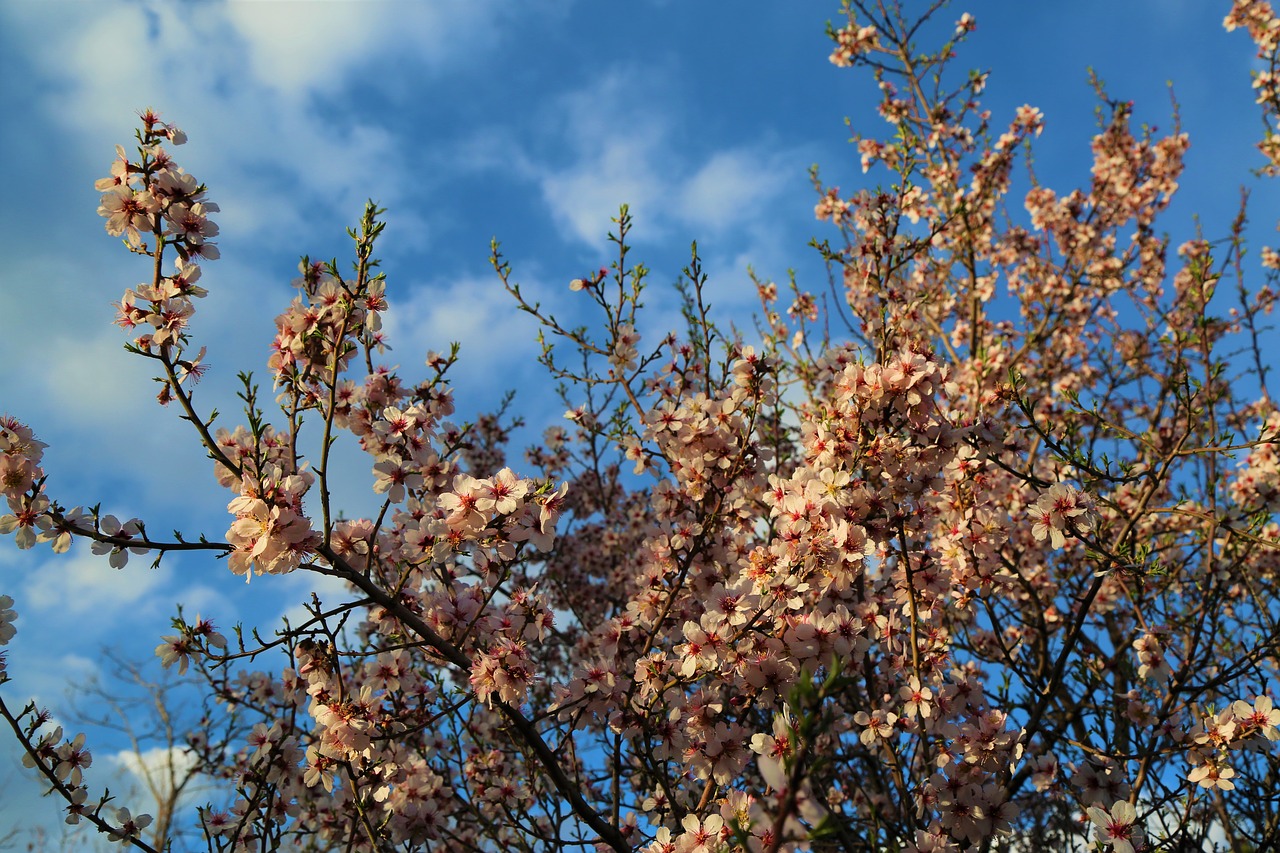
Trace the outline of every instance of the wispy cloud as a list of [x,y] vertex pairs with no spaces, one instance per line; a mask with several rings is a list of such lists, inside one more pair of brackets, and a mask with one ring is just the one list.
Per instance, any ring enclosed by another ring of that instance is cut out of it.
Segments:
[[715,152],[697,167],[696,171],[684,181],[679,189],[677,211],[681,220],[700,230],[716,235],[731,228],[754,224],[773,216],[772,203],[784,190],[794,187],[796,177],[782,155],[766,151],[747,149],[731,149]]
[[42,617],[41,610],[60,620],[122,609],[128,607],[137,613],[138,608],[149,608],[155,599],[153,593],[165,583],[161,572],[148,569],[144,558],[134,558],[124,569],[114,570],[105,565],[103,558],[91,554],[87,548],[79,547],[68,554],[52,560],[28,576],[23,591],[24,606],[30,609],[29,618],[33,621]]
[[[516,308],[514,300],[502,290],[495,274],[481,277],[461,276],[451,279],[412,282],[405,290],[407,294],[393,304],[384,324],[389,339],[394,341],[396,357],[389,360],[402,366],[404,376],[424,379],[428,372],[423,360],[428,350],[447,354],[452,341],[461,344],[459,361],[449,373],[457,408],[456,422],[461,423],[496,405],[505,391],[529,387],[532,379],[543,380],[543,369],[537,364],[536,321]],[[538,281],[519,276],[525,294],[532,299],[546,290]],[[536,399],[521,397],[521,411],[540,402]],[[364,465],[372,462],[365,456]]]
[[[637,240],[660,240],[676,229],[714,235],[746,230],[772,216],[772,204],[802,173],[798,151],[771,148],[768,141],[722,148],[689,143],[691,134],[678,128],[697,125],[695,119],[681,111],[677,80],[668,69],[619,65],[551,104],[542,121],[553,141],[541,148],[542,156],[525,157],[547,204],[566,237],[597,246],[622,202],[628,204],[637,221]],[[550,152],[569,151],[568,158]]]
[[429,81],[434,70],[479,64],[497,46],[495,18],[508,13],[493,1],[400,3],[348,2],[273,2],[77,4],[77,26],[72,26],[49,4],[11,4],[0,9],[33,73],[28,84],[43,91],[33,123],[62,129],[74,139],[85,162],[109,163],[111,144],[125,140],[135,111],[150,104],[201,142],[178,159],[197,176],[222,175],[215,197],[224,206],[219,224],[228,235],[297,232],[314,223],[317,204],[347,220],[369,195],[400,208],[402,217],[414,218],[405,200],[404,154],[408,146],[373,111],[353,121],[336,119],[334,104],[359,107],[366,86],[383,98],[411,81]]
[[440,0],[412,3],[352,2],[339,3],[289,2],[283,1],[222,3],[228,21],[243,39],[251,68],[257,79],[285,93],[327,91],[351,85],[351,73],[357,69],[403,67],[405,62],[414,62],[434,68],[480,54],[494,41],[494,21],[504,5],[490,0]]

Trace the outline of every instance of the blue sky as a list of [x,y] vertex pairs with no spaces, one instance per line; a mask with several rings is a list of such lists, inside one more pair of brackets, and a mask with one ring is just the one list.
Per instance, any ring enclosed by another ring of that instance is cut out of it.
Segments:
[[[488,240],[496,235],[528,295],[569,314],[568,281],[607,262],[609,218],[626,201],[636,217],[636,255],[653,269],[646,328],[658,331],[677,325],[670,285],[698,239],[717,311],[747,327],[755,296],[745,268],[780,281],[794,268],[802,287],[820,291],[826,278],[808,239],[828,235],[812,216],[811,163],[847,194],[864,184],[844,123],[879,134],[868,77],[832,67],[822,25],[839,13],[831,0],[591,3],[582,0],[370,2],[0,2],[0,158],[11,166],[0,214],[0,411],[20,417],[46,442],[50,492],[65,505],[103,503],[105,512],[145,518],[152,529],[223,534],[227,498],[176,412],[159,410],[146,366],[123,352],[110,303],[147,274],[103,229],[92,181],[107,174],[115,143],[129,143],[137,109],[152,105],[191,136],[174,154],[220,205],[222,260],[208,264],[193,331],[213,366],[196,399],[236,425],[235,373],[264,368],[274,317],[290,300],[298,256],[347,257],[345,233],[369,196],[390,210],[380,253],[389,277],[391,362],[416,377],[426,351],[463,345],[454,385],[460,420],[495,403],[507,388],[519,388],[516,407],[540,431],[562,412],[535,362],[534,321],[516,310],[488,266]],[[1251,181],[1260,126],[1248,83],[1253,48],[1244,34],[1221,31],[1227,3],[1181,0],[1057,3],[980,0],[945,10],[945,23],[971,10],[979,27],[955,65],[992,71],[986,102],[998,127],[1024,102],[1043,109],[1047,126],[1036,147],[1041,181],[1063,192],[1087,183],[1094,105],[1084,69],[1093,66],[1116,98],[1135,100],[1138,120],[1170,127],[1167,82],[1172,80],[1192,142],[1183,189],[1165,223],[1177,242],[1189,236],[1198,212],[1210,238],[1225,233],[1242,184],[1254,185],[1254,240],[1268,241],[1278,209],[1274,187]],[[175,558],[153,573],[139,557],[118,573],[80,546],[58,559],[45,548],[23,553],[0,541],[0,593],[15,597],[20,615],[5,694],[15,704],[30,695],[57,706],[68,683],[95,671],[97,651],[106,644],[137,658],[149,656],[179,601],[225,626],[237,620],[267,626],[306,599],[311,586],[301,575],[243,584],[211,560]],[[52,815],[4,742],[0,747],[0,828],[32,799]],[[337,467],[355,494],[350,512],[368,505],[368,461],[350,452]],[[97,779],[111,771],[109,739],[98,747]]]

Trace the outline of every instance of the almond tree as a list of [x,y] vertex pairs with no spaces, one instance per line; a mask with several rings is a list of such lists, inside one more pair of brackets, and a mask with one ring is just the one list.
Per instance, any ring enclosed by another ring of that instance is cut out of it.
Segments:
[[[198,815],[210,850],[602,849],[686,853],[732,850],[938,851],[1016,849],[1188,850],[1224,837],[1233,850],[1272,850],[1279,842],[1276,685],[1280,412],[1268,391],[1276,251],[1247,257],[1244,204],[1223,238],[1172,245],[1157,225],[1181,179],[1188,136],[1132,127],[1132,106],[1098,88],[1100,119],[1088,184],[1066,192],[1041,185],[1026,158],[1046,119],[1029,105],[998,121],[980,107],[987,74],[954,75],[949,64],[976,21],[964,13],[930,51],[916,42],[940,30],[939,3],[910,19],[896,2],[847,3],[831,60],[875,79],[884,126],[855,137],[863,166],[880,184],[847,196],[814,176],[819,216],[839,235],[818,243],[832,273],[825,294],[758,281],[762,307],[755,339],[727,331],[711,317],[696,245],[679,290],[687,327],[649,344],[636,331],[648,271],[630,257],[626,207],[614,222],[615,262],[568,284],[599,315],[594,327],[570,328],[525,296],[495,243],[492,264],[508,292],[543,325],[543,362],[559,386],[569,419],[508,468],[506,410],[456,427],[448,375],[459,353],[429,355],[424,377],[405,376],[379,362],[389,290],[372,252],[384,225],[372,202],[354,230],[354,271],[306,259],[271,348],[272,414],[244,376],[245,424],[223,429],[195,401],[202,357],[191,324],[204,262],[217,258],[208,192],[163,147],[184,135],[148,110],[133,155],[121,150],[101,189],[108,231],[152,263],[152,282],[124,293],[117,319],[210,456],[233,520],[222,540],[153,537],[143,522],[60,505],[49,493],[34,433],[10,417],[0,433],[0,481],[11,504],[0,530],[63,552],[77,536],[121,566],[131,553],[210,552],[241,577],[307,571],[346,582],[347,599],[311,602],[308,620],[255,642],[180,618],[156,651],[166,665],[197,672],[228,718],[248,731],[238,749],[202,748],[200,767],[227,785]],[[140,847],[145,820],[89,796],[83,738],[64,739],[33,706],[17,712],[0,700],[3,715],[71,816]],[[1278,24],[1269,3],[1237,0],[1225,25],[1247,28],[1268,68],[1257,75],[1267,174],[1279,168]],[[369,453],[380,511],[371,519],[339,519],[328,474],[330,447],[346,431]],[[304,460],[297,438],[304,425],[321,435],[318,457]],[[0,601],[0,641],[12,634],[11,601]]]

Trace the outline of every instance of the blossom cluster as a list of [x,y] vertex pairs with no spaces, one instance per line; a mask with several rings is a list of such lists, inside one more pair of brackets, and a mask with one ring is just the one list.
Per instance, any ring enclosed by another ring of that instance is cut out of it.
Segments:
[[1228,790],[1234,789],[1236,772],[1229,764],[1231,751],[1267,749],[1271,743],[1280,740],[1280,710],[1275,707],[1272,698],[1264,695],[1256,697],[1252,703],[1238,699],[1216,714],[1208,711],[1189,733],[1190,748],[1186,757],[1191,767],[1186,779],[1204,788]]
[[15,544],[22,549],[32,548],[39,541],[53,541],[55,551],[65,551],[70,539],[61,539],[54,531],[47,511],[49,503],[38,484],[43,482],[43,470],[39,465],[46,444],[37,440],[30,428],[8,415],[0,418],[0,487],[8,504],[9,512],[0,517],[0,534],[15,534]]
[[248,582],[254,572],[279,574],[291,571],[317,547],[319,540],[302,508],[302,499],[314,478],[306,471],[285,476],[277,465],[255,474],[246,473],[242,479],[238,496],[229,503],[227,508],[236,518],[227,532],[227,541],[234,549],[227,560],[232,573],[245,576]]
[[132,345],[147,353],[160,348],[173,353],[172,369],[159,399],[168,403],[175,384],[203,373],[203,349],[193,358],[182,357],[189,322],[194,310],[193,300],[205,296],[208,290],[197,284],[201,276],[200,260],[219,258],[218,246],[209,240],[220,232],[208,215],[220,209],[206,198],[206,188],[174,161],[161,143],[163,139],[180,146],[187,138],[181,130],[160,120],[156,113],[148,109],[141,114],[142,125],[138,132],[137,159],[132,159],[120,145],[109,176],[98,180],[94,187],[103,193],[98,211],[106,220],[107,233],[123,237],[131,250],[160,259],[166,246],[172,246],[177,255],[175,271],[126,291],[117,305],[117,325],[136,335]]
[[1224,28],[1229,31],[1244,27],[1257,47],[1257,56],[1263,67],[1252,72],[1256,100],[1263,108],[1267,123],[1267,132],[1258,147],[1268,161],[1267,169],[1271,175],[1280,171],[1280,137],[1276,136],[1280,128],[1280,38],[1280,22],[1271,3],[1266,0],[1234,0],[1231,10],[1224,20]]

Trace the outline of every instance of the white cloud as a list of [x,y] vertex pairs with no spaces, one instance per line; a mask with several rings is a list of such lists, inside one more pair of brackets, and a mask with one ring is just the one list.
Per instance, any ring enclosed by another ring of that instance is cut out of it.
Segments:
[[617,216],[621,203],[627,203],[641,231],[651,230],[662,215],[656,203],[662,190],[662,180],[654,173],[652,163],[656,158],[651,148],[639,140],[601,139],[600,149],[594,157],[564,170],[549,172],[542,180],[543,194],[555,217],[572,237],[589,244],[600,244],[606,232],[615,230],[609,221]]
[[187,749],[181,746],[167,747],[156,746],[139,751],[121,750],[109,756],[110,761],[131,774],[140,784],[143,790],[150,788],[152,782],[163,784],[170,774],[180,779],[191,771],[196,763],[196,757]]
[[[12,28],[41,36],[38,43],[28,40],[30,61],[51,77],[70,83],[82,94],[114,95],[99,107],[112,110],[116,102],[158,90],[183,93],[200,102],[247,88],[271,90],[290,100],[361,82],[352,75],[360,70],[412,64],[433,68],[460,61],[480,61],[486,50],[496,48],[494,20],[511,12],[495,0],[426,0],[409,4],[350,0],[324,3],[271,0],[185,4],[144,1],[62,4],[15,4],[0,11]],[[98,125],[92,116],[68,115],[64,118],[90,127]],[[565,4],[553,3],[538,11],[558,13]],[[86,98],[81,104],[92,108],[96,101]],[[64,13],[69,5],[77,11],[72,17]]]
[[132,100],[155,86],[154,53],[137,49],[136,40],[149,29],[146,13],[139,5],[105,4],[76,4],[76,16],[66,16],[66,8],[43,4],[5,4],[3,11],[12,30],[28,35],[15,43],[27,46],[26,60],[38,71],[31,83],[52,84],[50,94],[40,102],[48,117],[62,127],[99,128],[115,126],[142,105]]
[[33,70],[28,84],[48,93],[39,100],[42,115],[28,117],[31,125],[62,130],[80,155],[68,168],[105,173],[114,143],[128,141],[135,111],[150,105],[190,134],[192,146],[173,151],[181,165],[212,186],[211,197],[223,207],[218,220],[224,236],[299,233],[314,225],[317,208],[355,218],[369,195],[394,209],[408,233],[422,235],[424,220],[408,212],[405,157],[408,145],[376,119],[337,122],[318,100],[339,92],[348,103],[360,105],[363,86],[383,96],[420,97],[424,73],[444,68],[454,71],[482,61],[497,45],[495,18],[511,12],[491,0],[441,0],[413,3],[342,2],[308,3],[275,1],[186,4],[109,2],[75,5],[76,16],[62,15],[60,4],[0,4],[0,18],[21,36],[14,41],[30,47],[23,59]]
[[[458,342],[462,345],[460,361],[450,373],[456,386],[492,385],[495,376],[509,380],[517,368],[531,364],[538,351],[535,341],[536,326],[533,320],[518,310],[513,299],[505,293],[495,275],[482,278],[460,277],[450,282],[415,283],[406,288],[408,296],[394,302],[384,321],[384,329],[396,348],[397,359],[408,376],[426,376],[427,370],[422,366],[427,350],[447,353],[451,342]],[[522,292],[531,293],[538,288],[536,283],[522,282]]]
[[401,5],[349,2],[313,3],[315,2],[239,2],[222,4],[220,9],[243,42],[250,70],[258,82],[289,94],[328,88],[344,80],[351,64],[368,55],[384,37],[388,16],[386,6]]
[[708,151],[684,151],[674,128],[687,120],[670,91],[678,87],[668,70],[618,67],[553,104],[542,126],[564,149],[575,155],[567,164],[524,158],[553,215],[568,238],[599,246],[621,204],[628,204],[635,222],[637,240],[659,240],[677,229],[715,235],[751,228],[773,216],[771,206],[791,180],[804,174],[795,153],[770,150],[766,143]]
[[[198,617],[218,620],[216,624],[222,629],[228,627],[228,621],[235,613],[235,606],[224,592],[214,587],[204,584],[194,584],[177,589],[172,595],[166,597],[166,604],[169,598],[182,605],[185,619],[190,623],[196,622]],[[225,575],[224,582],[233,577],[226,570],[224,564],[218,563],[212,570]]]
[[44,367],[48,375],[57,378],[42,389],[55,410],[76,413],[79,418],[91,419],[101,429],[135,428],[144,409],[149,407],[160,387],[150,381],[144,365],[124,352],[123,345],[128,338],[113,327],[95,323],[92,332],[81,330],[72,335],[58,335],[49,348]]
[[542,124],[556,151],[570,154],[568,162],[539,162],[530,156],[529,163],[551,212],[568,237],[599,245],[621,203],[628,203],[641,231],[652,231],[661,215],[657,203],[668,180],[657,170],[668,158],[663,150],[667,118],[660,111],[643,106],[655,100],[653,89],[665,75],[661,69],[637,69],[618,66],[596,78],[591,83],[552,102]]
[[433,67],[479,52],[492,40],[494,16],[505,11],[492,0],[432,0],[410,3],[362,2],[287,2],[268,0],[261,2],[230,2],[220,7],[245,44],[249,65],[258,81],[288,94],[328,90],[347,82],[352,71],[375,60],[378,67],[402,67],[408,59]]
[[766,153],[744,149],[735,149],[713,153],[684,184],[680,191],[678,211],[682,220],[700,229],[716,232],[744,222],[757,220],[772,215],[769,204],[794,177],[782,162]]
[[125,568],[119,570],[109,567],[105,557],[94,556],[82,542],[68,554],[58,556],[31,573],[23,593],[24,606],[36,610],[57,611],[57,621],[64,621],[68,618],[109,612],[123,615],[128,607],[136,617],[140,609],[158,605],[158,598],[152,594],[165,582],[161,570],[150,570],[148,557],[133,556]]

